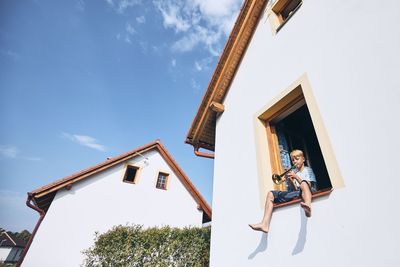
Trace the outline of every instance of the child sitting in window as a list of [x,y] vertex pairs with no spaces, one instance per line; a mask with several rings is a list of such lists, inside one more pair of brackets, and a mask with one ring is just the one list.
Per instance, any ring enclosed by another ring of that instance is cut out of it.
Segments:
[[311,168],[304,165],[305,161],[304,155],[301,150],[293,150],[290,154],[291,162],[297,169],[291,171],[286,174],[287,181],[292,185],[295,190],[293,191],[280,191],[272,190],[267,194],[263,220],[257,224],[248,224],[254,230],[268,233],[274,203],[282,203],[290,201],[297,197],[301,196],[303,200],[300,204],[304,210],[307,217],[311,217],[311,202],[312,196],[311,192],[316,192],[316,178]]

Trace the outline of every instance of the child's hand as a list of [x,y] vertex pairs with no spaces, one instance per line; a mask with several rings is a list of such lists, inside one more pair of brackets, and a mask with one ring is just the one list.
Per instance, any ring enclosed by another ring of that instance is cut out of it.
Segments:
[[293,180],[298,180],[298,176],[292,171],[291,171],[287,173],[287,177],[293,182]]

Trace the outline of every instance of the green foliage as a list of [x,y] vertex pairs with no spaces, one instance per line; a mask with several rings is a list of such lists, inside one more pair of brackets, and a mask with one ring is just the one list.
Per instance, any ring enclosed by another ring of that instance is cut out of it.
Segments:
[[17,239],[22,240],[26,242],[28,241],[31,235],[31,234],[28,230],[24,230],[20,232],[17,232],[7,231],[4,229],[0,227],[0,233],[7,232],[7,233],[12,235],[16,237]]
[[24,240],[26,242],[28,241],[31,235],[31,233],[27,230],[22,230],[24,231],[17,233],[19,232],[14,233],[16,237],[17,238],[21,240]]
[[152,266],[165,267],[169,266],[180,267],[201,267],[208,266],[209,260],[210,236],[210,228],[186,228],[182,229],[169,227],[155,228],[149,228],[145,229],[139,225],[131,226],[115,226],[109,231],[100,235],[96,233],[95,240],[95,244],[90,248],[84,251],[86,258],[83,265],[88,267],[101,266],[120,266],[141,267]]

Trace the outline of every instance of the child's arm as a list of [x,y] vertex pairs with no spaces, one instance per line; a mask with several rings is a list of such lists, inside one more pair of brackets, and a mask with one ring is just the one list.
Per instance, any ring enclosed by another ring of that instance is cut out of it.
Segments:
[[301,184],[302,180],[299,176],[292,171],[291,171],[287,174],[288,182],[289,180],[291,184],[292,184],[296,191],[297,189],[298,191],[298,186],[296,185],[295,180],[296,180],[299,185]]
[[288,179],[287,178],[288,181],[294,189],[294,190],[298,190],[298,186],[296,184],[293,179],[295,179],[293,177],[288,175],[287,177]]

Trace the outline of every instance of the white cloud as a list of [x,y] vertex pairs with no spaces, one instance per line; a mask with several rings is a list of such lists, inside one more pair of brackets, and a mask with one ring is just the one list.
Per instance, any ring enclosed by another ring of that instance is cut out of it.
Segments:
[[117,1],[111,0],[106,0],[106,1],[108,4],[110,6],[117,12],[121,14],[123,14],[127,9],[136,5],[138,5],[142,4],[142,0],[115,0]]
[[127,33],[132,35],[136,32],[133,26],[128,22],[126,24],[126,29]]
[[21,55],[11,50],[5,50],[1,49],[0,52],[0,54],[4,55],[11,58],[11,59],[15,60],[19,59],[20,56]]
[[200,85],[196,80],[192,79],[191,81],[191,85],[195,93],[199,93],[201,88],[200,89]]
[[7,145],[8,146],[0,146],[0,157],[11,159],[20,159],[32,161],[39,161],[42,159],[38,157],[33,157],[29,156],[21,155],[21,151],[16,147]]
[[210,67],[211,61],[212,63],[212,58],[210,57],[208,57],[200,60],[196,60],[194,64],[195,65],[195,69],[198,71],[203,71],[201,70],[209,69]]
[[20,158],[31,161],[41,161],[42,159],[38,157],[30,157],[24,156]]
[[221,42],[223,37],[229,35],[239,10],[242,0],[154,0],[153,3],[160,12],[163,19],[163,24],[166,29],[171,28],[175,31],[177,39],[172,46],[172,50],[178,52],[187,52],[193,50],[196,46],[201,45],[213,56],[218,56],[223,45]]
[[171,64],[174,68],[176,65],[176,59],[172,59]]
[[190,27],[190,23],[187,19],[182,16],[186,15],[181,12],[182,7],[178,1],[154,1],[155,6],[156,6],[161,13],[163,17],[163,24],[165,28],[171,28],[175,30],[177,32],[183,32],[187,31]]
[[127,43],[132,44],[132,42],[129,36],[130,35],[126,35],[124,41]]
[[0,155],[6,158],[16,158],[17,156],[20,152],[15,146],[0,146]]
[[146,21],[145,17],[143,16],[139,16],[141,17],[136,17],[136,21],[140,24],[144,24]]
[[62,137],[63,136],[72,141],[81,145],[100,151],[105,151],[106,149],[106,147],[104,145],[98,144],[96,139],[90,136],[84,135],[71,134],[67,133],[62,133]]
[[133,27],[131,23],[127,22],[125,28],[125,33],[122,33],[124,34],[118,33],[116,36],[117,41],[122,40],[125,42],[129,44],[132,44],[132,38],[131,38],[136,32],[135,28]]
[[84,0],[77,0],[76,4],[75,5],[78,10],[82,12],[85,11],[85,4]]

